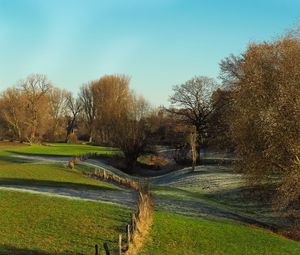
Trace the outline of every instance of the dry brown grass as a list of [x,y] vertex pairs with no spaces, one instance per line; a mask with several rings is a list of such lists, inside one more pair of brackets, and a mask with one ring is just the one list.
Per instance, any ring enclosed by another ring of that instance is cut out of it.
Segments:
[[151,195],[148,189],[139,192],[139,198],[137,206],[137,212],[133,216],[131,227],[129,229],[131,230],[130,237],[132,238],[128,238],[128,233],[127,236],[127,246],[125,252],[122,253],[125,255],[136,255],[143,245],[149,233],[151,227],[153,216],[153,208]]

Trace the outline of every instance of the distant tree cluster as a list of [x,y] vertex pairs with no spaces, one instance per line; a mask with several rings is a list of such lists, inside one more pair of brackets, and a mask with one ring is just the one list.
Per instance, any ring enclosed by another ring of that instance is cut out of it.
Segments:
[[24,80],[20,81],[17,85],[2,92],[0,98],[0,121],[1,139],[17,140],[21,142],[26,142],[30,144],[39,143],[46,141],[62,141],[74,143],[77,142],[78,138],[97,144],[115,146],[122,150],[127,160],[128,165],[132,166],[140,155],[146,148],[148,144],[148,139],[153,130],[150,126],[148,119],[155,115],[149,104],[143,97],[135,95],[129,86],[130,79],[124,75],[106,75],[99,79],[83,85],[80,89],[78,97],[74,97],[70,92],[54,87],[45,75],[34,74],[29,76]]
[[45,75],[30,75],[24,80],[19,81],[17,86],[6,90],[1,94],[0,101],[1,125],[3,126],[2,135],[4,138],[15,139],[21,141],[25,141],[29,143],[36,143],[42,140],[46,136],[53,137],[58,135],[63,116],[68,114],[64,106],[65,102],[65,92],[53,87]]
[[[174,95],[170,98],[172,105],[169,109],[161,108],[154,109],[144,98],[135,94],[130,88],[130,78],[124,75],[106,75],[97,80],[91,81],[81,86],[77,98],[68,91],[57,88],[49,81],[45,75],[34,74],[19,82],[13,87],[7,89],[1,93],[0,100],[0,138],[14,140],[31,144],[47,141],[52,142],[64,142],[75,143],[81,140],[95,144],[113,146],[121,149],[127,161],[127,165],[132,167],[142,152],[149,151],[152,145],[169,145],[186,152],[185,158],[192,147],[194,152],[190,157],[195,163],[200,146],[206,146],[213,136],[211,130],[211,125],[220,126],[224,125],[220,121],[216,124],[218,117],[223,102],[222,89],[214,90],[219,86],[213,79],[205,77],[195,77],[183,84],[174,87]],[[220,132],[214,132],[221,138]]]

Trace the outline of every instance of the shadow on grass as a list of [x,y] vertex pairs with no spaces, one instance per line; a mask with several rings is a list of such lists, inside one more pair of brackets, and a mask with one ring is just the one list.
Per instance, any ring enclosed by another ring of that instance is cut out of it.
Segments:
[[270,185],[259,186],[261,187],[255,186],[246,186],[237,188],[233,188],[221,191],[213,192],[203,195],[209,199],[217,200],[229,205],[235,206],[241,209],[243,208],[247,208],[255,206],[256,208],[271,210],[272,204],[272,198],[274,193],[276,189],[276,184],[268,184]]
[[175,183],[187,177],[197,177],[206,174],[233,174],[237,174],[230,167],[226,166],[217,166],[205,165],[201,165],[197,167],[202,167],[200,170],[199,168],[194,171],[190,170],[190,171],[184,168],[180,170],[171,172],[169,172],[173,175],[163,175],[158,179],[153,182],[155,184],[159,184],[166,185],[171,183]]
[[240,214],[248,215],[254,218],[261,219],[265,220],[270,225],[274,226],[275,228],[280,227],[284,227],[289,226],[293,223],[290,218],[277,211],[272,208],[272,198],[270,194],[272,190],[273,185],[268,185],[269,193],[265,197],[257,196],[257,191],[255,187],[249,187],[235,188],[224,191],[220,191],[207,194],[203,194],[203,198],[208,200],[219,204],[222,206]]
[[237,159],[231,158],[201,158],[199,164],[200,162],[200,165],[230,165],[234,165],[236,163]]
[[14,154],[24,156],[41,157],[46,157],[44,158],[49,157],[49,158],[53,157],[62,157],[60,158],[70,157],[78,155],[82,154],[81,153],[65,155],[57,154],[38,153],[26,152],[13,151],[7,150],[6,152],[10,153],[12,155]]
[[0,157],[0,161],[11,163],[16,163],[20,164],[27,163],[34,163],[35,161],[34,159],[22,158],[15,157],[11,155],[1,155]]
[[[3,255],[72,255],[70,254],[77,255],[85,255],[82,253],[75,253],[72,251],[64,251],[59,253],[55,252],[56,253],[50,253],[40,250],[35,249],[19,248],[11,246],[5,245],[0,245],[0,254]],[[93,251],[93,247],[91,247],[91,252]]]
[[[179,188],[167,186],[153,186],[153,191],[165,191],[174,193],[172,194],[158,194],[154,196],[159,199],[164,198],[176,204],[182,204],[182,208],[186,208],[200,212],[204,212],[212,216],[222,217],[234,219],[246,223],[273,230],[274,231],[281,227],[288,226],[292,224],[291,220],[273,211],[270,202],[268,203],[260,201],[251,200],[244,196],[240,189],[236,188],[224,191],[215,192],[208,194],[184,190]],[[252,188],[246,187],[247,190]]]
[[119,150],[115,148],[109,148],[103,147],[105,148],[98,149],[94,151],[92,150],[88,150],[86,151],[84,150],[76,152],[69,152],[67,147],[65,151],[62,147],[60,152],[53,153],[49,153],[49,151],[46,151],[41,153],[35,152],[31,152],[12,150],[7,150],[5,151],[12,154],[16,154],[30,156],[39,156],[48,157],[46,156],[53,157],[70,157],[77,156],[82,154],[91,153],[96,153],[100,156],[105,155],[110,155],[120,151]]
[[25,186],[46,187],[56,187],[69,189],[82,190],[116,190],[113,188],[108,186],[103,187],[95,185],[67,182],[52,181],[46,180],[25,179],[11,178],[0,178],[0,185],[14,185]]

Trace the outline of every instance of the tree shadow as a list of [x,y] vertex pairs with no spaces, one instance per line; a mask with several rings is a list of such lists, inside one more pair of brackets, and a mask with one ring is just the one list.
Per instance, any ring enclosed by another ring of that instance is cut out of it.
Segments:
[[[270,195],[266,195],[266,197],[259,197],[255,194],[256,188],[254,187],[244,187],[240,188],[235,188],[227,190],[209,193],[210,194],[203,194],[204,198],[220,204],[227,207],[231,210],[240,214],[252,216],[250,217],[254,218],[258,218],[263,219],[268,222],[270,222],[267,224],[276,228],[285,227],[291,225],[292,223],[291,219],[283,214],[282,212],[276,211],[272,207],[272,199]],[[272,187],[269,191],[271,192]],[[273,185],[268,185],[271,187]]]
[[170,171],[171,175],[165,174],[167,175],[163,175],[159,178],[153,181],[154,184],[163,185],[167,185],[171,183],[175,183],[186,178],[187,177],[191,178],[201,176],[201,175],[214,173],[215,174],[221,174],[228,173],[237,174],[228,166],[223,166],[201,165],[196,168],[196,170],[192,171],[192,168],[186,168],[176,171],[171,172]]
[[22,152],[10,150],[5,151],[12,154],[13,154],[25,156],[39,157],[52,158],[52,157],[61,158],[71,157],[75,156],[80,155],[80,153],[72,155],[71,154],[69,155],[54,154],[38,153]]
[[60,157],[62,158],[79,156],[79,155],[91,153],[96,153],[95,157],[99,158],[106,157],[110,157],[114,155],[113,152],[118,152],[119,150],[112,148],[102,148],[104,149],[99,149],[95,151],[81,151],[76,153],[74,152],[70,152],[70,154],[64,154],[66,155],[52,153],[48,154],[46,152],[44,153],[37,153],[22,151],[21,151],[8,150],[4,151],[12,154],[22,155],[24,156],[49,157]]
[[[84,253],[77,253],[72,251],[68,251],[68,250],[58,253],[57,252],[53,253],[46,252],[42,250],[36,249],[19,248],[7,245],[0,245],[0,254],[3,255],[72,255],[84,255]],[[92,251],[92,246],[91,248],[91,253]]]
[[16,163],[20,164],[27,163],[34,163],[35,161],[34,159],[24,158],[13,157],[12,155],[1,155],[0,157],[0,161],[2,161],[12,163]]
[[70,189],[79,190],[100,190],[98,191],[105,190],[117,190],[112,187],[107,186],[103,187],[90,184],[86,184],[67,182],[63,182],[44,180],[29,179],[11,178],[0,178],[0,185],[12,185],[25,186],[46,187],[53,187]]

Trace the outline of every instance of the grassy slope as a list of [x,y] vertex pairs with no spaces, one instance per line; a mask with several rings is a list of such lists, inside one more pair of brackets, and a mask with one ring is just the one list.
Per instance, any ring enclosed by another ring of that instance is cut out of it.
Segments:
[[270,200],[269,203],[246,199],[239,190],[242,189],[247,189],[247,184],[244,179],[233,171],[232,167],[216,166],[202,166],[201,169],[193,173],[187,174],[178,180],[176,179],[171,184],[165,185],[152,185],[153,193],[157,196],[161,196],[172,199],[173,198],[190,201],[198,201],[205,204],[218,207],[244,216],[253,218],[274,226],[280,227],[284,227],[286,223],[282,221],[279,214],[272,210]]
[[154,217],[154,223],[148,240],[142,254],[148,255],[165,254],[179,255],[186,254],[209,255],[213,254],[218,255],[225,254],[255,255],[260,254],[285,255],[300,254],[300,244],[296,242],[286,239],[269,232],[237,223],[233,221],[225,220],[216,220],[200,218],[196,218],[164,212],[155,212]]
[[62,165],[54,164],[33,164],[27,163],[19,164],[0,161],[0,184],[30,185],[37,186],[42,186],[61,187],[77,189],[117,189],[117,187],[111,184],[97,180],[92,179],[82,174],[81,172],[72,170],[72,171]]
[[103,182],[89,178],[79,171],[72,171],[61,164],[34,164],[29,161],[12,157],[13,152],[52,155],[50,154],[67,155],[74,155],[89,151],[105,152],[110,153],[110,149],[107,150],[103,147],[84,145],[79,145],[59,144],[51,146],[38,146],[40,145],[27,146],[13,145],[7,144],[0,147],[0,185],[3,184],[28,185],[41,186],[62,187],[80,189],[117,189],[116,186]]
[[[0,254],[94,254],[94,246],[97,242],[102,248],[103,242],[108,242],[110,247],[116,246],[118,235],[125,228],[126,220],[130,218],[129,210],[122,207],[101,203],[64,199],[25,193],[0,190]],[[114,185],[89,178],[82,173],[86,168],[71,171],[61,164],[38,164],[22,159],[12,157],[13,152],[36,154],[61,155],[74,155],[91,151],[95,151],[103,153],[111,153],[113,150],[95,146],[58,144],[53,146],[23,146],[10,144],[0,145],[0,184],[8,184],[42,186],[60,187],[80,189],[96,189],[100,191],[104,189],[120,189]]]
[[[17,195],[13,192],[0,191],[0,199],[1,203],[0,214],[5,219],[4,224],[0,223],[0,254],[48,254],[93,254],[93,246],[96,241],[101,245],[103,241],[111,240],[116,241],[118,226],[120,219],[128,219],[128,215],[123,214],[124,209],[98,203],[74,201],[55,198],[41,197],[37,195],[27,194]],[[267,254],[298,254],[300,249],[298,244],[261,230],[248,227],[229,221],[221,221],[195,218],[162,212],[156,212],[152,233],[143,254]],[[117,188],[112,185],[89,179],[79,172],[71,172],[61,165],[32,164],[12,160],[11,153],[15,152],[33,154],[41,154],[70,156],[91,151],[97,151],[101,153],[112,153],[113,150],[100,147],[81,145],[54,144],[50,146],[0,146],[0,183],[29,184],[67,187],[88,189]],[[193,185],[167,187],[155,186],[156,194],[190,200],[204,200],[210,203],[216,203],[206,197],[203,191]],[[17,247],[20,251],[6,252],[4,247]],[[117,221],[116,225],[108,226],[113,214],[113,219]],[[84,222],[84,227],[78,222]],[[6,202],[2,208],[2,201]],[[39,249],[40,253],[33,253]],[[31,210],[35,216],[30,215]],[[10,232],[5,238],[6,232]],[[47,206],[51,207],[48,212]]]
[[19,147],[20,146],[11,147],[7,149],[8,151],[13,152],[28,154],[49,155],[71,156],[74,156],[80,154],[91,152],[96,152],[100,154],[110,154],[115,153],[116,149],[109,147],[104,147],[87,145],[77,144],[70,144],[58,143],[56,144],[49,144],[48,146],[42,145],[23,146]]
[[78,201],[60,198],[54,198],[38,195],[18,192],[6,191],[0,191],[0,199],[1,203],[0,210],[1,219],[0,230],[0,255],[12,254],[16,255],[20,254],[94,254],[94,245],[99,244],[102,248],[103,242],[107,242],[111,248],[116,247],[118,235],[125,227],[127,218],[129,219],[129,210],[122,207],[96,202]]

